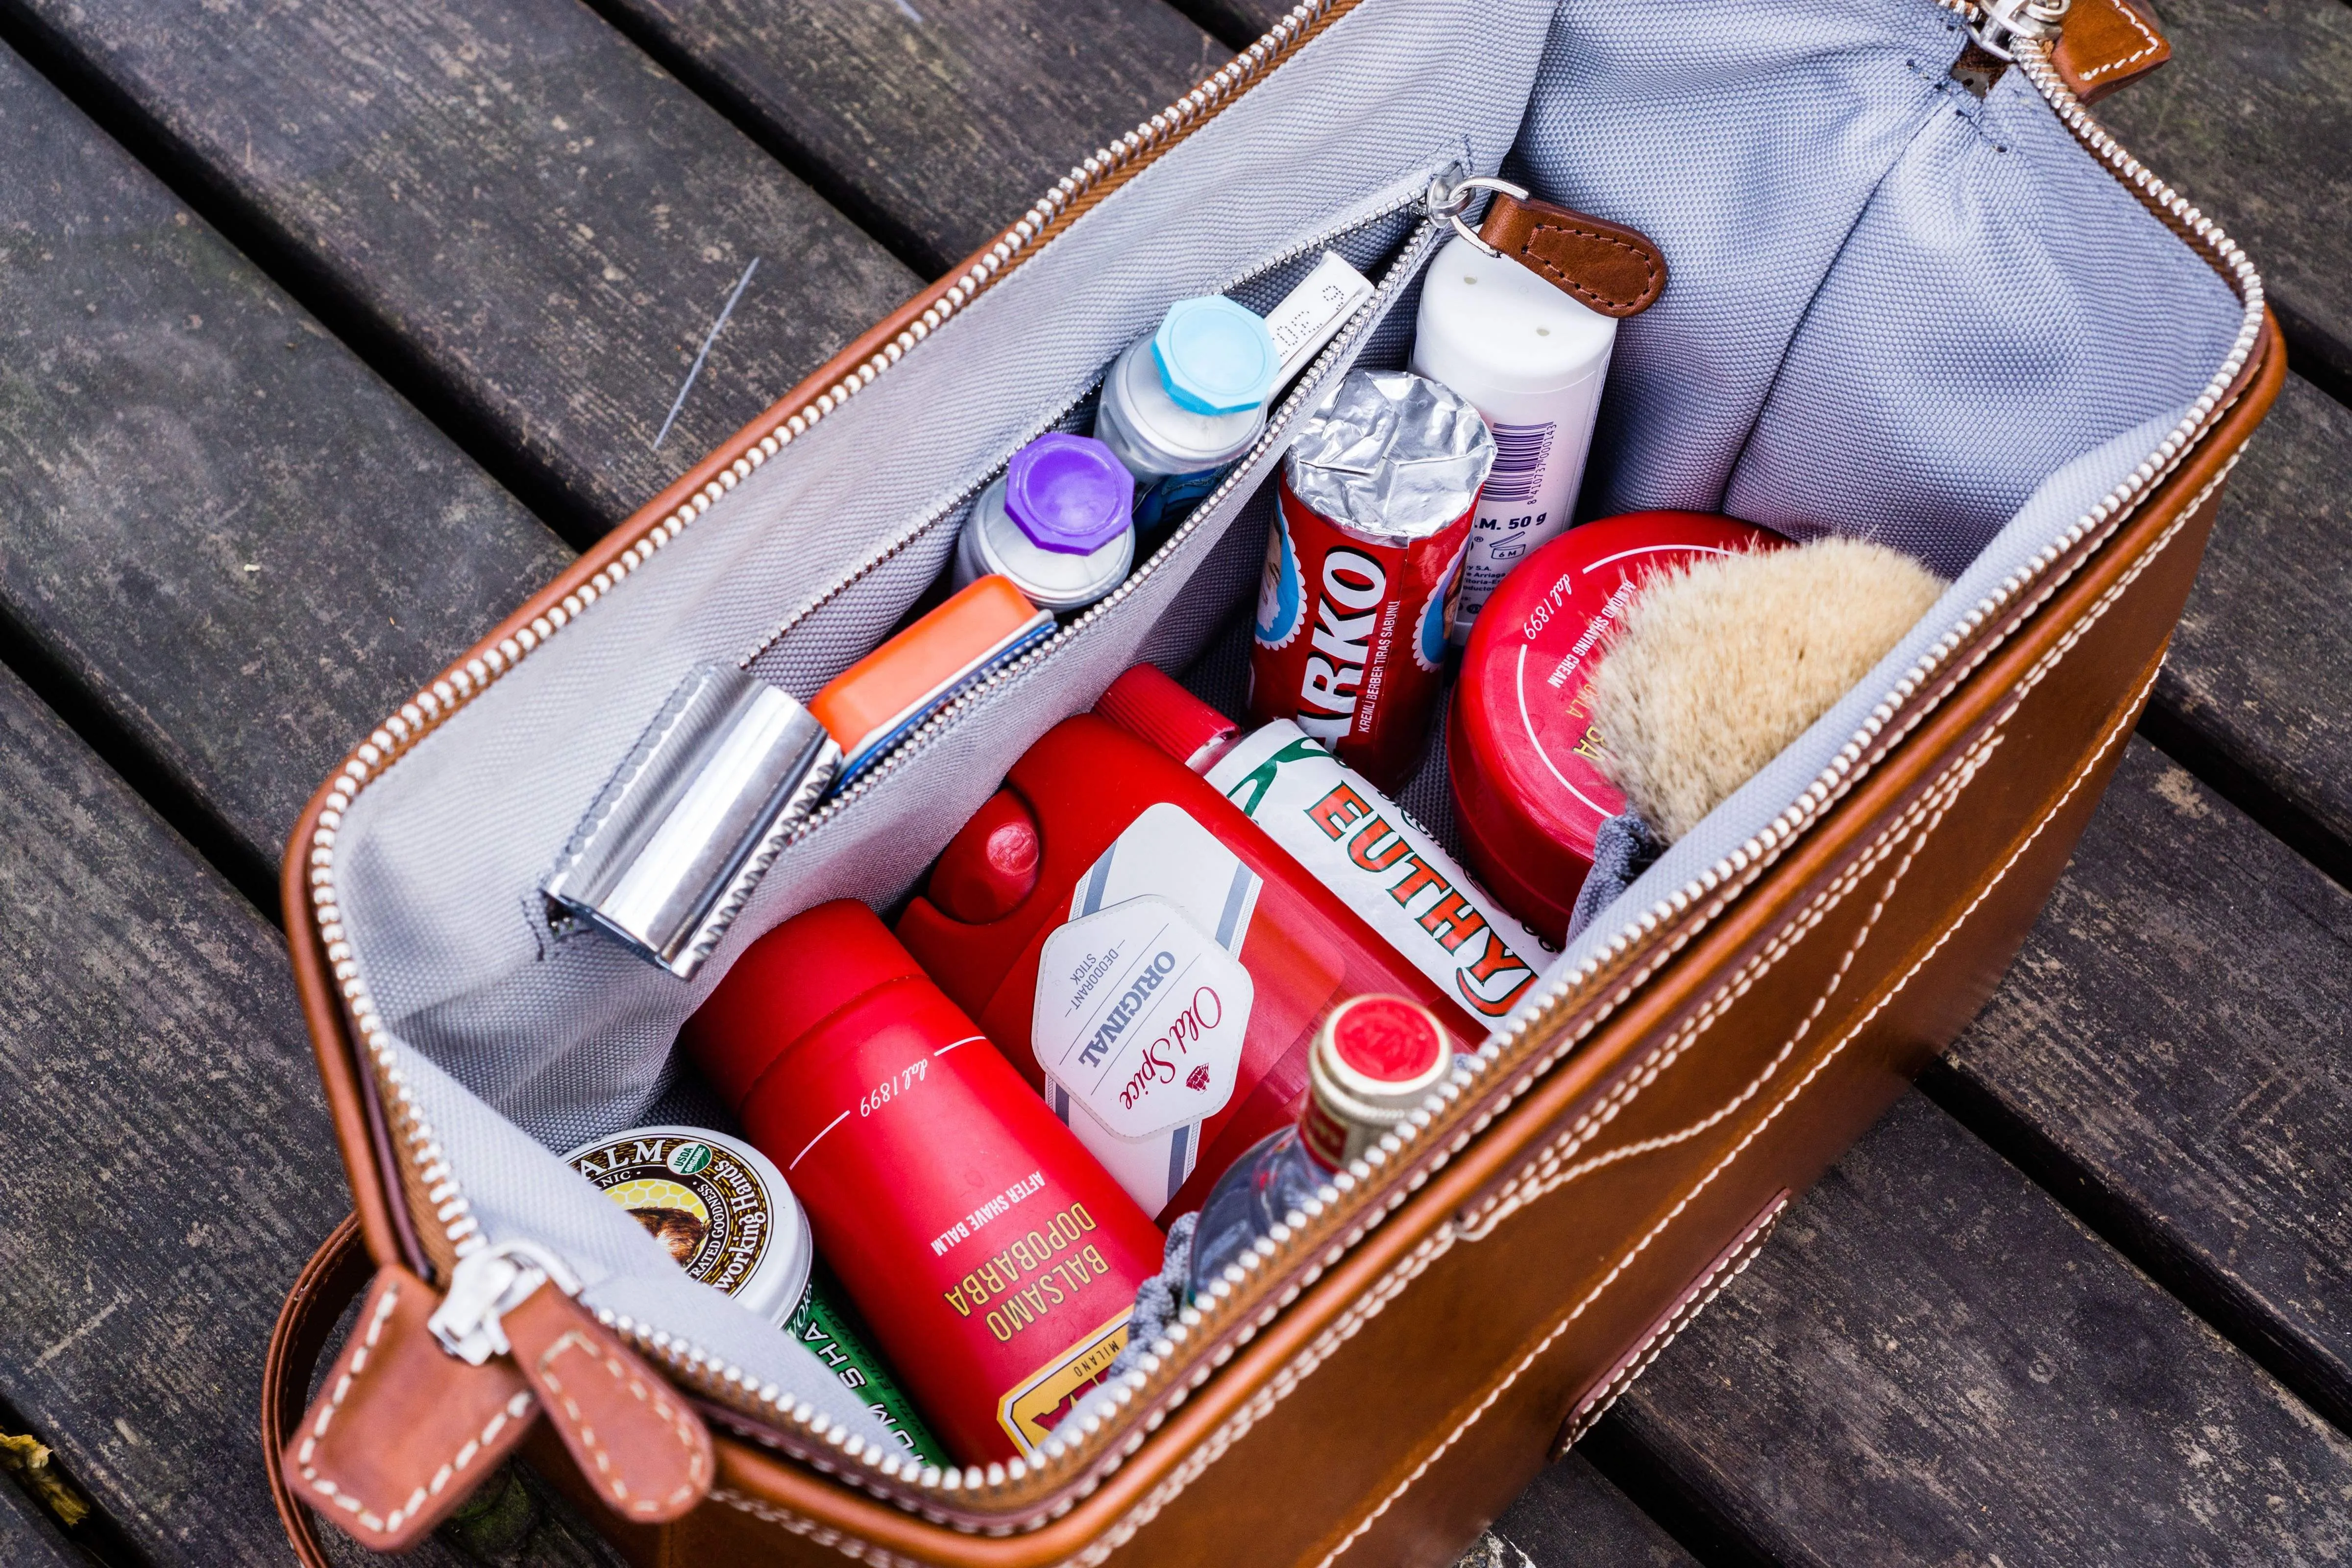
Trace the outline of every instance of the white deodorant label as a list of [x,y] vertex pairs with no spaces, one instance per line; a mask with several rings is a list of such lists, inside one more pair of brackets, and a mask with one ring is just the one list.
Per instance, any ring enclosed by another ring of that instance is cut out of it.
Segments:
[[1246,970],[1168,899],[1149,895],[1126,900],[1058,928],[1043,946],[1032,1036],[1045,1074],[1112,1134],[1131,1142],[1167,1132],[1181,1123],[1197,1123],[1223,1110],[1234,1093],[1254,988]]
[[1051,1109],[1148,1215],[1158,1215],[1198,1164],[1201,1123],[1224,1107],[1234,1092],[1255,985],[1239,959],[1263,883],[1259,877],[1180,806],[1163,801],[1142,812],[1076,884],[1068,922],[1049,936],[1042,951],[1031,1036]]
[[1451,858],[1369,781],[1336,760],[1323,745],[1287,720],[1268,723],[1238,743],[1213,766],[1206,778],[1427,976],[1463,1004],[1474,1017],[1500,1021],[1533,984],[1547,950],[1534,931],[1500,910]]

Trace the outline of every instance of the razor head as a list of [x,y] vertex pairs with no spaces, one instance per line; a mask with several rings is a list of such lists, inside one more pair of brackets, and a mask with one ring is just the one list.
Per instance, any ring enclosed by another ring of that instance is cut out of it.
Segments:
[[822,798],[841,765],[841,747],[801,702],[730,664],[698,666],[675,689],[580,824],[541,890],[555,907],[599,929],[636,954],[683,980],[691,980],[717,946],[796,826]]

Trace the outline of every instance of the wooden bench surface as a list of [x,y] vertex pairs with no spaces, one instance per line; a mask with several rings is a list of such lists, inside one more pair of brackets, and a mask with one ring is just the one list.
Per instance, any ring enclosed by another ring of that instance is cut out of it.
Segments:
[[[150,0],[136,7],[2,0],[0,137],[0,885],[27,937],[0,955],[0,1123],[15,1148],[79,1151],[30,1173],[0,1220],[0,1422],[39,1433],[100,1510],[75,1544],[144,1563],[272,1560],[274,1533],[252,1422],[260,1342],[285,1284],[346,1203],[275,930],[271,869],[298,805],[343,747],[561,563],[866,323],[1281,13],[1266,0],[830,5],[636,0]],[[2176,62],[2100,109],[2133,148],[2249,243],[2305,367],[2239,468],[2144,733],[2128,758],[2025,955],[1951,1058],[1790,1215],[1759,1261],[1666,1353],[1580,1451],[1538,1480],[1481,1547],[1494,1561],[2011,1563],[2324,1561],[2352,1519],[2347,1050],[2352,769],[2346,363],[2352,334],[2352,10],[2336,0],[2164,0]],[[610,1561],[570,1510],[550,1503],[514,1563]],[[666,441],[653,446],[689,363],[754,256],[760,262]],[[45,1519],[0,1510],[0,1553],[31,1563],[63,1550]]]

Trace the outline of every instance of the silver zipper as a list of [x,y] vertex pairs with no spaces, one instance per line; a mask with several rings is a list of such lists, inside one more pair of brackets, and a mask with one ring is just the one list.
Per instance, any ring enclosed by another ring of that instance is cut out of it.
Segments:
[[[1235,490],[1243,477],[1283,436],[1307,405],[1301,402],[1310,391],[1318,393],[1330,363],[1351,347],[1389,300],[1421,269],[1419,256],[1441,225],[1459,213],[1458,205],[1441,213],[1433,211],[1405,241],[1383,284],[1360,304],[1351,320],[1305,369],[1255,443],[1164,542],[1158,552],[1114,589],[1028,652],[992,671],[940,709],[850,784],[803,819],[782,841],[785,848],[801,843],[937,740],[985,700],[989,693],[1024,679],[1139,590],[1213,510]],[[1427,211],[1433,195],[1444,188],[1433,181],[1427,194],[1412,195],[1294,247],[1252,270],[1252,278],[1328,246],[1332,239],[1420,205]],[[905,547],[985,484],[929,519],[859,571],[861,574]],[[1083,394],[1055,416],[1056,420],[1085,399]],[[781,630],[761,646],[772,646]]]
[[[1184,1309],[1163,1352],[1153,1350],[1114,1396],[1121,1413],[1140,1408],[1153,1394],[1181,1404],[1175,1374],[1191,1365],[1182,1346],[1223,1329],[1242,1304],[1261,1309],[1241,1339],[1279,1312],[1612,1013],[1608,1004],[1542,1058],[1510,1063],[1517,1075],[1500,1098],[1465,1109],[1460,1103],[1512,1053],[1555,1025],[1596,979],[1670,922],[1722,892],[1706,924],[1860,778],[1906,703],[1964,643],[2084,540],[2115,528],[2211,426],[2259,336],[2264,297],[2260,277],[2233,240],[2113,141],[2067,89],[2049,59],[2053,38],[2027,36],[2014,45],[2013,58],[2078,142],[2203,246],[2236,282],[2244,308],[2239,337],[2186,418],[2061,541],[2005,581],[1906,673],[1834,760],[1778,819],[1614,934],[1604,952],[1529,1004],[1410,1118],[1249,1251],[1202,1303]],[[545,617],[424,689],[353,752],[335,782],[311,842],[310,882],[320,941],[423,1193],[461,1259],[487,1246],[431,1130],[407,1090],[388,1036],[353,960],[335,899],[331,856],[335,833],[355,794],[431,729],[580,613],[779,448],[865,386],[972,297],[1079,195],[1221,105],[1341,0],[1308,0],[1203,87],[1073,171],[950,291],[952,300],[788,420]],[[1091,1411],[1067,1442],[1057,1432],[1038,1461],[941,1469],[879,1452],[814,1410],[677,1336],[601,1309],[597,1318],[666,1367],[677,1381],[779,1429],[796,1430],[834,1458],[814,1459],[820,1468],[941,1524],[971,1529],[941,1508],[981,1509],[1000,1491],[1063,1468],[1093,1448],[1108,1424]],[[900,764],[977,701],[977,692],[944,709],[842,798],[810,818],[803,837],[885,772]],[[1311,1260],[1276,1301],[1254,1302],[1246,1281],[1305,1253]],[[1382,1175],[1433,1131],[1444,1142],[1390,1181],[1378,1204],[1344,1202]],[[1382,298],[1380,292],[1318,358],[1284,406],[1283,419]],[[1093,609],[990,683],[1003,684],[1094,620]],[[1200,504],[1194,521],[1224,500],[1253,455]],[[1052,1514],[989,1525],[990,1532],[1035,1528]],[[1936,1],[1974,22],[1983,12],[1969,0]],[[1093,1486],[1124,1457],[1098,1455]],[[1427,225],[1407,242],[1407,254],[1427,240]]]
[[[999,464],[983,479],[963,488],[814,597],[793,610],[737,662],[747,671],[757,659],[813,615],[916,542],[984,491],[1003,466]],[[1441,182],[1433,179],[1427,193],[1407,196],[1294,243],[1271,257],[1255,260],[1245,273],[1226,280],[1216,291],[1228,292],[1302,257],[1326,249],[1336,241],[1420,204],[1436,213],[1429,205],[1446,191]],[[1101,386],[1098,379],[1040,420],[1013,445],[1013,451],[1055,427]],[[1453,188],[1455,204],[1438,216],[1457,215],[1469,195],[1469,185],[1495,188],[1499,182],[1467,182]],[[1320,355],[1297,375],[1301,385],[1317,374]],[[1213,496],[1201,501],[1193,515],[1205,514]],[[1149,561],[1129,581],[1151,569]],[[1178,537],[1173,533],[1162,544],[1163,550]],[[1250,458],[1238,458],[1236,468],[1245,466]]]
[[453,1267],[443,1300],[428,1320],[428,1327],[447,1352],[476,1366],[511,1349],[501,1325],[502,1317],[551,1281],[567,1296],[576,1297],[583,1287],[578,1278],[558,1256],[535,1243],[516,1239],[468,1253]]

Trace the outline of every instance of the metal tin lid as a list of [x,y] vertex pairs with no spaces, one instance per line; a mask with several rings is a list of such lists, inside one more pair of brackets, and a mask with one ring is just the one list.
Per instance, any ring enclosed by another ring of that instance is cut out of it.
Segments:
[[796,1309],[806,1289],[814,1259],[814,1245],[806,1216],[774,1163],[750,1144],[708,1129],[655,1124],[582,1145],[564,1155],[568,1163],[633,1215],[667,1248],[691,1278],[733,1298],[764,1321],[782,1325]]
[[1294,494],[1317,513],[1384,539],[1407,542],[1438,533],[1471,508],[1495,461],[1496,445],[1484,419],[1468,401],[1442,384],[1409,373],[1355,370],[1345,376],[1326,405],[1306,421],[1285,459],[1285,475]]
[[1624,797],[1598,769],[1597,741],[1582,696],[1628,605],[1646,578],[1698,557],[1769,547],[1779,537],[1727,516],[1655,510],[1599,521],[1575,528],[1528,555],[1496,588],[1473,627],[1449,719],[1447,766],[1465,861],[1506,907],[1552,942],[1560,942],[1603,821],[1624,809]]
[[1054,432],[1030,442],[1012,458],[1005,478],[1004,510],[1022,533],[1043,551],[1087,556],[1117,539],[1129,527],[1134,501],[1135,478],[1103,442],[1089,437]]
[[1176,301],[1169,309],[1150,342],[1163,387],[1181,408],[1202,415],[1232,415],[1263,405],[1271,392],[1280,360],[1265,321],[1250,310],[1219,294]]

